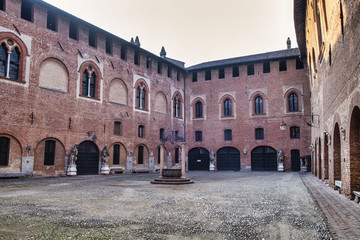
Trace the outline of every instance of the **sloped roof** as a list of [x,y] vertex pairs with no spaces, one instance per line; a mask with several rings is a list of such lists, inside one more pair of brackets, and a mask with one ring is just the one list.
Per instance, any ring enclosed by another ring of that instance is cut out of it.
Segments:
[[239,57],[226,59],[207,62],[195,65],[187,68],[188,71],[191,71],[203,69],[219,67],[230,65],[240,65],[249,63],[253,63],[257,62],[274,60],[290,58],[298,57],[300,54],[298,48],[291,48],[293,49],[289,49],[271,52],[264,53]]

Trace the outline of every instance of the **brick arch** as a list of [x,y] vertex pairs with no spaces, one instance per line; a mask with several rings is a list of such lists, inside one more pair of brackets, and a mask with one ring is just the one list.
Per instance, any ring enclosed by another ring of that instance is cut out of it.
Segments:
[[[136,158],[136,165],[144,166],[148,166],[148,162],[149,156],[150,153],[148,148],[145,144],[141,143],[137,145],[134,149],[134,155]],[[141,145],[143,148],[143,164],[139,164],[139,152],[138,150]]]
[[8,164],[9,165],[0,167],[0,173],[19,172],[21,172],[22,164],[22,158],[23,152],[21,144],[17,138],[16,138],[12,135],[4,133],[0,133],[0,137],[4,137],[10,139],[9,153],[8,160]]
[[331,179],[329,180],[332,182],[329,182],[333,185],[335,184],[335,180],[341,180],[342,176],[341,150],[341,139],[340,126],[338,122],[335,122],[334,126],[333,135],[333,175]]
[[[120,142],[113,142],[108,149],[109,149],[110,160],[109,163],[110,167],[115,166],[119,166],[124,168],[124,169],[126,168],[127,150],[125,146],[125,145]],[[114,145],[116,145],[116,144],[120,145],[120,156],[119,163],[118,165],[114,165],[113,161],[114,153]]]
[[[155,94],[154,107],[154,111],[162,113],[167,113],[168,108],[166,95],[162,92],[160,91]],[[146,100],[145,101],[146,103]]]
[[[235,97],[228,93],[226,93],[221,97],[219,101],[221,114],[222,117],[231,117],[235,116],[236,104],[236,102]],[[231,102],[231,115],[229,116],[225,116],[225,105],[224,107],[225,102],[228,98]]]
[[[349,143],[350,155],[350,191],[360,191],[360,110],[359,106],[355,106],[352,111],[351,117],[350,120],[349,137],[350,139]],[[350,196],[353,197],[355,196]]]
[[[57,176],[61,175],[64,171],[66,150],[64,145],[59,139],[51,137],[47,137],[39,141],[34,150],[34,175],[49,176]],[[44,164],[45,142],[48,140],[52,140],[56,142],[55,149],[55,154],[54,165],[49,166],[45,166]]]
[[192,118],[195,119],[196,113],[196,104],[197,102],[201,102],[202,104],[202,108],[203,106],[202,112],[203,114],[201,119],[204,118],[205,118],[206,114],[206,104],[204,99],[200,97],[196,97],[192,102],[191,104],[192,108]]
[[86,71],[90,74],[94,72],[96,77],[95,86],[95,98],[96,100],[100,100],[100,85],[102,77],[101,71],[99,67],[93,61],[89,60],[82,63],[79,69],[80,77],[79,81],[80,86],[80,90],[79,95],[83,97],[88,97],[82,95],[82,76],[85,71]]
[[172,117],[173,115],[175,117],[174,113],[175,109],[174,111],[175,105],[174,107],[175,101],[175,99],[178,99],[179,101],[179,109],[180,107],[179,114],[179,118],[182,118],[183,114],[183,103],[184,103],[182,94],[178,91],[175,91],[172,97],[172,103],[173,103],[171,107],[172,107]]
[[294,113],[302,112],[303,106],[302,107],[303,99],[303,95],[299,89],[293,87],[288,89],[287,89],[284,94],[284,98],[286,109],[286,113],[290,113],[289,108],[289,99],[291,94],[293,93],[297,95],[298,99],[298,111],[297,111]]
[[[17,80],[13,79],[7,79],[10,80],[24,83],[26,82],[25,78],[26,66],[26,59],[29,55],[29,53],[28,49],[25,44],[19,37],[12,33],[8,32],[2,32],[4,33],[0,33],[0,45],[4,43],[5,44],[8,51],[11,51],[17,48],[20,54],[19,65],[18,79]],[[9,40],[13,42],[9,42],[9,41]]]
[[[55,89],[60,90],[67,92],[69,91],[69,73],[68,69],[64,63],[59,59],[55,57],[49,57],[41,61],[39,68],[39,86]],[[61,71],[62,68],[64,70],[62,76],[59,74]],[[57,70],[53,71],[54,69],[52,68],[57,68]]]
[[[262,91],[255,91],[255,92],[251,94],[250,98],[251,110],[252,115],[266,115],[267,113],[267,101],[268,99],[266,94]],[[255,111],[255,100],[257,97],[261,97],[263,101],[263,113],[261,114],[256,114]]]
[[115,79],[111,80],[109,90],[109,101],[115,103],[126,105],[128,105],[128,88],[126,84],[122,79],[118,78],[113,78]]

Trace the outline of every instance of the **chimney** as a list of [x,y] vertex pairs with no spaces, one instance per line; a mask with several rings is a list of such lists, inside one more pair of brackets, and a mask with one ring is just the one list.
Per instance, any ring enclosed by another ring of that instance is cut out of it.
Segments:
[[161,57],[164,58],[166,57],[166,52],[164,46],[162,46],[160,54]]
[[286,44],[287,42],[287,49],[291,49],[291,41],[289,37],[288,38]]

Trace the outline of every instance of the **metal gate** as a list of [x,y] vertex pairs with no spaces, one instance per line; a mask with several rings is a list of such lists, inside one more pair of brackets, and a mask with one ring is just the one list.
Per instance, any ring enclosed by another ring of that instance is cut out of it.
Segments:
[[207,149],[203,148],[194,148],[190,150],[188,154],[188,169],[191,170],[197,170],[208,171],[209,169],[209,152]]
[[277,171],[277,151],[274,149],[270,147],[266,146],[261,146],[252,150],[251,155],[251,167],[252,171]]
[[298,150],[291,150],[291,171],[300,171],[300,151]]
[[240,169],[240,153],[236,148],[230,147],[226,147],[219,149],[217,153],[217,170],[226,170],[239,171]]
[[84,141],[79,145],[78,150],[78,157],[76,162],[77,168],[77,174],[80,175],[89,175],[98,174],[99,172],[99,152],[97,146],[91,141]]

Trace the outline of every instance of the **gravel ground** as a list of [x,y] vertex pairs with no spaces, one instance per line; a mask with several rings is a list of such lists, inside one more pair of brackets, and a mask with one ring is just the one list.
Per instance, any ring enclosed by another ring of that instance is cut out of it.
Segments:
[[14,180],[0,180],[0,239],[261,239],[332,239],[320,213],[299,177],[298,173],[256,172],[191,172],[186,175],[196,182],[190,185],[171,186],[165,185],[153,185],[149,182],[158,175],[142,174],[111,176],[87,176],[81,177]]

